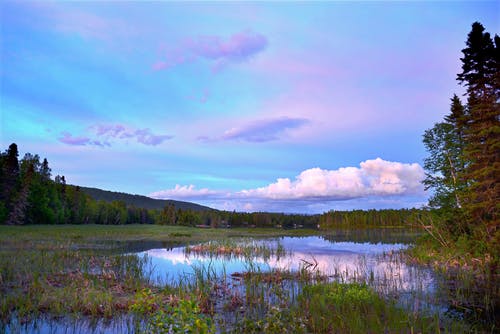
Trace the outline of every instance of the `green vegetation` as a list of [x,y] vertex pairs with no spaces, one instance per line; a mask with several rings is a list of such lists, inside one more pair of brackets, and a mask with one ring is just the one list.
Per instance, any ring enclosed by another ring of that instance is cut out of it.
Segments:
[[419,219],[423,216],[427,215],[428,211],[417,209],[405,209],[395,210],[391,209],[373,210],[334,211],[327,212],[321,215],[319,221],[319,225],[320,229],[336,229],[344,227],[350,228],[367,227],[408,227],[415,226]]
[[500,204],[500,122],[500,107],[498,103],[500,96],[500,83],[498,79],[499,67],[500,38],[495,36],[494,42],[481,24],[476,22],[468,36],[462,59],[462,73],[458,73],[458,81],[466,88],[467,104],[463,105],[456,95],[452,98],[451,111],[442,122],[437,124],[424,134],[424,143],[430,154],[425,165],[428,172],[425,184],[435,191],[429,205],[437,210],[426,224],[433,239],[437,242],[444,253],[449,253],[449,249],[455,249],[462,258],[465,254],[469,259],[480,257],[480,261],[488,262],[493,266],[499,265],[500,243],[499,214]]
[[427,333],[440,331],[440,322],[430,317],[417,316],[397,307],[393,302],[382,299],[375,291],[365,284],[353,283],[347,283],[343,284],[334,282],[306,286],[298,297],[299,307],[305,315],[307,326],[312,333],[359,333],[416,332]]
[[115,201],[124,202],[127,206],[131,206],[151,210],[161,210],[168,206],[172,206],[176,209],[196,211],[203,211],[212,210],[208,207],[189,202],[170,200],[155,199],[140,195],[135,195],[119,192],[108,191],[95,188],[85,187],[80,187],[81,190],[95,200],[99,201],[101,200],[110,203]]
[[434,210],[433,214],[421,222],[433,239],[446,254],[451,250],[457,250],[456,255],[466,255],[469,259],[480,257],[483,263],[489,262],[494,268],[499,266],[500,242],[499,214],[500,210],[500,107],[500,90],[499,71],[500,37],[495,35],[494,42],[481,24],[475,21],[466,41],[466,48],[462,50],[462,73],[458,74],[457,79],[466,89],[467,102],[465,106],[455,94],[452,99],[451,110],[441,123],[436,124],[424,133],[424,143],[430,154],[425,163],[427,176],[424,182],[428,188],[433,190],[434,194],[429,203]]
[[185,253],[189,254],[191,253],[207,255],[215,257],[224,257],[228,258],[235,257],[243,257],[247,259],[251,259],[255,257],[262,257],[267,260],[272,256],[280,257],[286,254],[286,253],[283,247],[280,243],[274,248],[263,242],[259,242],[249,238],[236,240],[230,239],[210,241],[209,242],[185,247]]
[[422,217],[420,224],[428,232],[409,253],[417,261],[431,264],[451,283],[447,289],[451,302],[473,322],[493,323],[497,331],[500,326],[499,318],[494,316],[500,309],[500,117],[500,64],[500,38],[496,34],[493,40],[480,23],[474,22],[463,51],[462,70],[456,78],[466,89],[467,104],[463,104],[455,94],[451,100],[451,110],[444,120],[425,132],[423,141],[429,153],[424,166],[427,172],[424,184],[434,192],[428,205],[433,209],[428,216]]
[[145,289],[137,293],[135,301],[130,308],[131,311],[140,316],[147,315],[147,319],[146,328],[138,331],[146,333],[197,333],[201,334],[214,333],[216,329],[211,318],[202,312],[196,300],[188,299],[179,299],[177,296],[169,295],[170,299],[166,301],[161,298],[162,294],[155,294],[149,289]]

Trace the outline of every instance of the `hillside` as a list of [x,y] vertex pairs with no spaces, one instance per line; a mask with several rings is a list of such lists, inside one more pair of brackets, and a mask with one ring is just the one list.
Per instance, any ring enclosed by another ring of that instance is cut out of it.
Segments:
[[145,196],[139,195],[135,195],[119,192],[108,191],[95,188],[84,187],[80,186],[81,190],[96,200],[103,200],[107,202],[118,201],[123,201],[128,205],[132,205],[139,208],[152,209],[161,209],[170,204],[173,204],[176,209],[199,211],[212,210],[211,208],[194,203],[181,201],[155,199]]

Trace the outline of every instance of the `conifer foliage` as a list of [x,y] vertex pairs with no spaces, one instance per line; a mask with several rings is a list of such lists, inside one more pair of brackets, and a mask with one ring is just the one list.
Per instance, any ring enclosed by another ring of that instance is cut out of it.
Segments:
[[462,52],[462,72],[457,75],[458,82],[466,88],[466,102],[465,106],[455,94],[452,99],[450,112],[443,121],[425,132],[423,142],[430,154],[424,165],[428,175],[423,183],[435,193],[428,204],[432,207],[439,209],[448,231],[457,238],[465,236],[476,240],[480,239],[490,245],[500,242],[499,218],[500,202],[500,71],[499,65],[500,39],[496,34],[493,40],[490,35],[480,23],[474,22]]

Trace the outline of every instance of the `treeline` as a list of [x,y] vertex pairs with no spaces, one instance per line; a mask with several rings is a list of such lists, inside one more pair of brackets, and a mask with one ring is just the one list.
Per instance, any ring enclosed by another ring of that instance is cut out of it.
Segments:
[[80,187],[81,190],[95,200],[103,200],[107,202],[120,201],[125,203],[129,206],[134,206],[140,208],[160,210],[171,203],[177,209],[185,210],[202,211],[209,210],[211,208],[190,202],[179,201],[173,200],[155,199],[141,195],[135,195],[126,193],[110,191],[94,188],[84,187]]
[[474,254],[489,254],[497,259],[500,252],[500,86],[500,37],[495,35],[494,40],[480,23],[475,22],[468,36],[465,47],[462,51],[462,72],[457,75],[458,82],[466,89],[465,102],[456,95],[452,96],[450,110],[443,120],[425,132],[423,141],[430,156],[425,161],[426,177],[424,184],[434,192],[429,204],[436,216],[427,222],[429,232],[442,247],[462,247]]
[[349,227],[399,227],[404,226],[409,227],[416,226],[418,221],[424,216],[428,214],[427,211],[419,209],[402,209],[396,210],[392,209],[376,210],[371,210],[336,211],[330,211],[321,215],[319,219],[319,229],[327,229]]

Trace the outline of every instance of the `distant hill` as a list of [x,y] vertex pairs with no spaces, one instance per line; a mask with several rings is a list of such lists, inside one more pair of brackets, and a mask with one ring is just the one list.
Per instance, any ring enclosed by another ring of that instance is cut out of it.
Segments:
[[108,191],[95,188],[84,187],[80,186],[80,189],[91,197],[96,200],[103,200],[107,202],[118,201],[123,201],[128,205],[132,205],[139,208],[152,209],[161,209],[169,204],[173,204],[176,209],[199,211],[214,210],[214,209],[194,203],[181,201],[155,199],[145,196],[139,195],[135,195],[119,192]]

